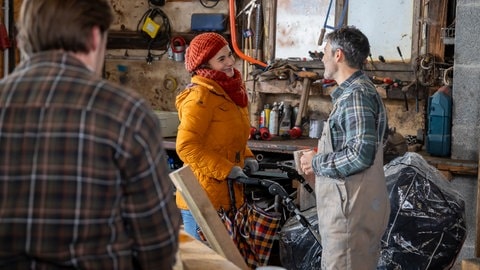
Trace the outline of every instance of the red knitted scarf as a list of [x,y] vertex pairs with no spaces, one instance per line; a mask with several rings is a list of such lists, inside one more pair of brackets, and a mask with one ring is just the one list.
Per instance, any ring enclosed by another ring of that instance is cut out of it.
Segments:
[[229,77],[223,72],[210,69],[198,69],[194,71],[198,75],[212,80],[216,82],[220,86],[224,89],[224,90],[229,96],[238,106],[242,107],[246,107],[248,104],[248,98],[245,90],[245,86],[241,77],[240,72],[236,69],[234,69],[234,77]]

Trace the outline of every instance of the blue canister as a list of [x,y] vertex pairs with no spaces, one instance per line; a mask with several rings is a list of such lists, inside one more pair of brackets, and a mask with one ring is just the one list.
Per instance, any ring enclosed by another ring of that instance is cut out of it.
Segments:
[[451,141],[452,111],[452,100],[451,96],[441,91],[438,91],[429,98],[428,107],[428,125],[426,143],[426,149],[429,154],[436,156],[449,156],[450,154]]

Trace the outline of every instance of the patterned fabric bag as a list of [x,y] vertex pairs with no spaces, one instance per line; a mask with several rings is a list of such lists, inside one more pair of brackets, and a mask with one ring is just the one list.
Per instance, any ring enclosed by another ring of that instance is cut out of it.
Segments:
[[229,194],[231,202],[231,209],[227,212],[220,210],[219,215],[226,227],[248,266],[253,269],[258,267],[267,265],[276,236],[281,226],[281,214],[276,212],[272,213],[265,211],[252,202],[245,200],[241,207],[237,210],[235,196],[233,188],[233,180],[229,178],[228,182],[229,190]]
[[[266,212],[255,204],[247,201],[246,200],[238,210],[235,206],[235,199],[232,192],[229,193],[232,201],[232,209],[226,212],[223,208],[217,211],[219,216],[226,228],[229,234],[235,243],[248,266],[252,269],[262,266],[267,266],[275,239],[277,239],[277,233],[280,229],[281,225],[281,214],[276,212]],[[200,228],[197,231],[203,241],[207,241],[201,230]]]
[[258,267],[267,265],[269,260],[274,241],[279,230],[280,226],[281,217],[280,213],[268,213],[264,211],[255,204],[245,202],[235,214],[232,226],[233,231],[232,236],[235,242],[246,262],[248,266],[254,269]]

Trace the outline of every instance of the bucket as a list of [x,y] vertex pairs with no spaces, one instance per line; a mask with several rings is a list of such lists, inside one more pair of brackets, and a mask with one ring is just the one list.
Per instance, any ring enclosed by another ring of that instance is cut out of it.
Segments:
[[178,36],[173,38],[172,38],[170,46],[172,51],[174,61],[181,62],[183,62],[186,48],[186,43],[184,39],[182,37]]

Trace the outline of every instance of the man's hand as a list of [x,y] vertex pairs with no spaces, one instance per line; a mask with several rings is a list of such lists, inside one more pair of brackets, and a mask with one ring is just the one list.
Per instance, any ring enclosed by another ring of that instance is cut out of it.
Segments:
[[312,150],[308,151],[305,151],[300,158],[300,163],[301,169],[304,173],[306,175],[313,174],[314,172],[312,166],[312,162],[314,155],[315,157],[316,152]]

